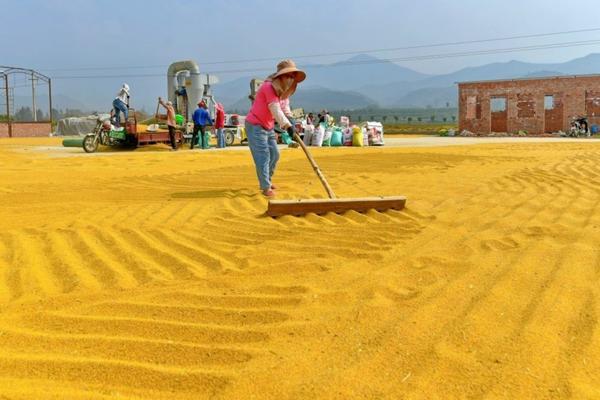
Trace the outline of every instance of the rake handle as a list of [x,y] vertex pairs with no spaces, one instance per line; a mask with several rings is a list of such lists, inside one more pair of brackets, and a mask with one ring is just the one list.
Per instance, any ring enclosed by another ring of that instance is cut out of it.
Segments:
[[160,106],[160,102],[157,102],[157,105],[155,115],[155,119],[159,120],[158,119],[158,115]]
[[299,133],[294,133],[294,137],[299,144],[301,148],[302,148],[310,163],[322,184],[327,192],[330,199],[335,199],[336,196],[319,167],[310,153],[308,149],[304,143],[302,139],[298,134]]

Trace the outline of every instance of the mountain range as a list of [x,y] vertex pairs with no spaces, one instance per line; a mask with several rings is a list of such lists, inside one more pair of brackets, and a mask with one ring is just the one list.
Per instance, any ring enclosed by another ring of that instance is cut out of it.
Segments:
[[[600,73],[600,54],[592,54],[566,62],[545,64],[516,61],[500,62],[465,68],[448,74],[428,75],[370,55],[361,54],[333,64],[315,64],[302,66],[307,73],[307,78],[299,87],[292,101],[292,107],[302,107],[307,110],[316,111],[326,108],[332,110],[362,109],[371,107],[394,108],[433,108],[456,107],[458,95],[456,82],[482,80]],[[106,79],[83,81],[70,81],[58,80],[54,89],[53,106],[60,109],[69,108],[89,111],[109,109],[120,82]],[[242,77],[227,82],[215,84],[213,88],[214,97],[230,111],[246,112],[250,104],[248,97],[250,80],[256,77],[265,78],[260,75]],[[154,111],[156,107],[156,97],[166,90],[166,72],[164,77],[132,79],[134,108]],[[15,95],[15,104],[27,106],[30,99],[17,100]],[[40,108],[46,100],[42,96],[38,102]]]
[[[426,107],[456,107],[458,98],[457,82],[481,80],[523,78],[600,73],[600,54],[592,54],[563,63],[540,64],[517,61],[510,61],[465,68],[452,73],[439,75],[427,75],[369,55],[361,54],[344,61],[327,65],[310,65],[303,68],[307,73],[307,79],[299,87],[293,99],[293,106],[312,110],[327,109],[352,109],[376,106],[391,108]],[[245,111],[249,105],[248,95],[249,83],[252,77],[248,76],[215,86],[213,90],[217,98],[229,109]]]

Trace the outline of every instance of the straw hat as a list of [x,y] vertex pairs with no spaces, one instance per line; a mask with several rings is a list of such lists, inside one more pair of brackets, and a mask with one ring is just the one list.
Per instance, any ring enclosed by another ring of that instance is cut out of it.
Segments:
[[303,71],[297,68],[295,62],[290,59],[286,59],[281,61],[277,65],[277,71],[269,76],[270,79],[274,79],[282,75],[295,72],[295,78],[297,83],[302,82],[306,77],[306,73]]

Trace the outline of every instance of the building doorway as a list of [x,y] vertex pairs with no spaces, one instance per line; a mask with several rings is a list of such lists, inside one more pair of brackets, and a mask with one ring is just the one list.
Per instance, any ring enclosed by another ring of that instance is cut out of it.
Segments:
[[507,132],[507,97],[492,97],[490,101],[491,121],[491,132],[500,132],[504,133]]
[[544,95],[544,108],[545,112],[544,123],[544,133],[550,133],[560,131],[564,129],[563,125],[564,123],[563,108],[563,104],[559,97],[555,95]]

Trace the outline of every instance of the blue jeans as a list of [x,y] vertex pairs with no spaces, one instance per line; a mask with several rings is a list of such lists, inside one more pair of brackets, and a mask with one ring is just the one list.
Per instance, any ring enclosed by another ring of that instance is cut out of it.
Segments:
[[120,112],[123,112],[125,117],[125,121],[127,121],[128,115],[128,111],[127,107],[125,103],[119,99],[114,99],[113,102],[114,111],[115,119],[115,126],[120,126]]
[[245,126],[249,145],[255,165],[258,178],[261,190],[266,190],[271,188],[271,179],[275,171],[276,165],[279,159],[279,151],[276,140],[275,132],[272,130],[266,131],[259,125],[254,125],[246,122]]
[[216,131],[217,141],[217,145],[219,148],[223,148],[226,147],[224,129],[222,128],[218,128]]

